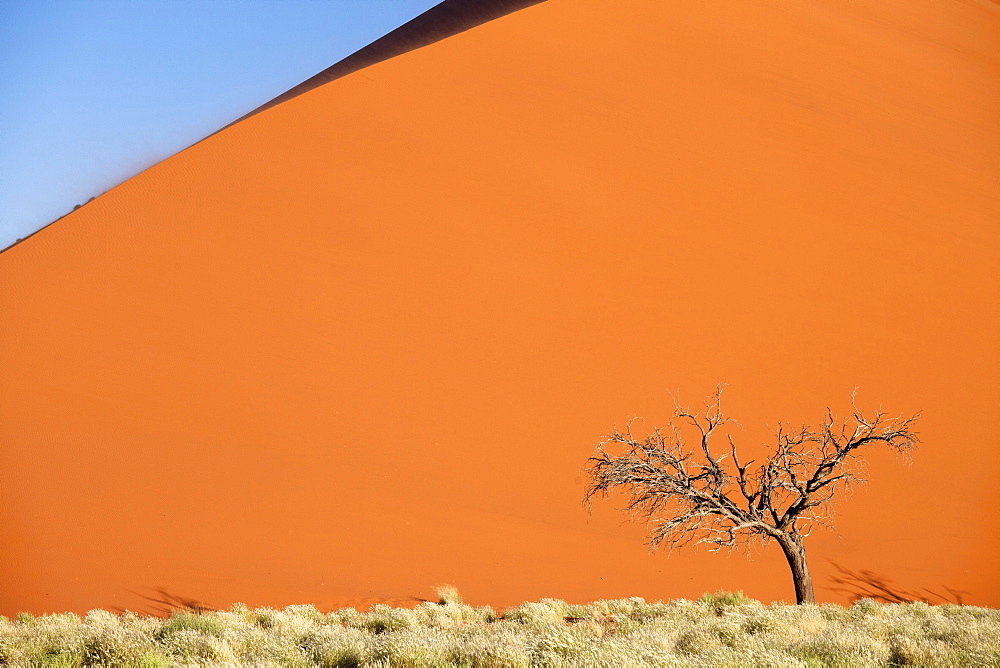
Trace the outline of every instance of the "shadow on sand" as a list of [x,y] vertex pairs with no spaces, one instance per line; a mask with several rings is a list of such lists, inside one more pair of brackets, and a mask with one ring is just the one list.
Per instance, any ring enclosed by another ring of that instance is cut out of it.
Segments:
[[[165,618],[169,617],[176,611],[196,613],[213,612],[218,610],[199,600],[185,597],[168,592],[164,587],[154,588],[152,594],[148,595],[128,590],[132,593],[148,601],[150,604],[138,610],[133,610],[136,614]],[[116,613],[121,614],[125,612],[127,608],[116,607],[111,609]]]
[[852,603],[863,598],[869,598],[882,603],[904,603],[921,602],[933,605],[946,603],[963,604],[963,597],[971,592],[954,589],[945,585],[940,586],[948,594],[943,594],[927,588],[910,591],[901,588],[889,578],[866,569],[853,571],[831,561],[830,563],[838,570],[839,575],[831,576],[830,580],[836,585],[827,589],[848,596]]
[[[116,614],[122,614],[129,610],[140,615],[167,618],[175,612],[186,612],[195,613],[216,612],[221,609],[212,606],[201,600],[173,594],[163,587],[151,588],[151,594],[143,594],[130,590],[129,592],[144,599],[149,604],[137,609],[118,606],[109,609]],[[439,602],[417,596],[410,595],[396,598],[373,597],[369,598],[347,599],[337,606],[322,608],[321,611],[326,612],[341,608],[352,607],[362,611],[368,610],[378,604],[407,607],[424,602]]]
[[[895,584],[890,578],[866,569],[854,571],[831,561],[839,574],[829,577],[834,586],[826,589],[847,596],[852,603],[864,598],[872,599],[881,603],[904,603],[921,602],[933,605],[947,603],[964,604],[964,597],[971,592],[954,589],[946,585],[940,585],[945,594],[926,588],[906,590]],[[163,587],[153,588],[151,595],[131,592],[149,603],[134,613],[167,619],[176,611],[196,613],[219,611],[203,601],[171,593]],[[408,603],[428,602],[430,600],[415,596],[410,596],[392,601],[397,604],[404,601]],[[118,614],[126,612],[127,608],[115,607],[111,610]],[[378,601],[365,600],[369,607]]]

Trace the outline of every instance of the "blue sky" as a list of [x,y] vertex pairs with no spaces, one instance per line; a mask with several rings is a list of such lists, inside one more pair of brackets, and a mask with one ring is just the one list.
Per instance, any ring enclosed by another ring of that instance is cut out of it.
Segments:
[[186,147],[432,7],[440,0],[0,0],[0,249],[42,227],[80,204]]

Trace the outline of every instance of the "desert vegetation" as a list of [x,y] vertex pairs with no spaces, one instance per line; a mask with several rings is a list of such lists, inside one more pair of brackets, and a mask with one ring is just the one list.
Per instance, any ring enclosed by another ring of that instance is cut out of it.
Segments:
[[0,619],[0,664],[16,666],[188,666],[192,665],[321,666],[797,666],[1000,665],[1000,610],[950,604],[934,606],[925,603],[883,604],[865,598],[846,608],[835,604],[765,605],[737,593],[708,594],[699,599],[649,603],[640,598],[598,601],[578,606],[551,598],[523,604],[499,614],[490,607],[474,607],[460,603],[456,592],[449,590],[439,603],[424,602],[409,610],[378,605],[366,612],[346,608],[324,614],[311,605],[250,609],[237,603],[230,610],[198,612],[176,610],[166,618],[93,610],[83,617],[68,613]]
[[[633,433],[633,420],[622,430],[615,428],[598,446],[586,469],[588,482],[583,501],[589,508],[595,498],[617,492],[629,498],[625,509],[632,519],[645,521],[651,530],[646,540],[653,551],[661,546],[707,545],[711,550],[747,548],[755,542],[776,541],[781,548],[791,571],[797,603],[815,603],[815,591],[803,541],[817,527],[832,527],[834,499],[842,489],[865,482],[863,453],[879,445],[905,456],[921,441],[914,428],[919,415],[892,418],[880,409],[868,414],[857,408],[852,394],[852,413],[839,420],[828,407],[819,425],[794,428],[780,422],[774,430],[775,444],[761,463],[741,458],[732,435],[723,433],[728,424],[739,424],[723,413],[721,383],[699,414],[675,402],[673,415],[667,428],[653,427],[645,436]],[[698,445],[689,448],[685,430]]]

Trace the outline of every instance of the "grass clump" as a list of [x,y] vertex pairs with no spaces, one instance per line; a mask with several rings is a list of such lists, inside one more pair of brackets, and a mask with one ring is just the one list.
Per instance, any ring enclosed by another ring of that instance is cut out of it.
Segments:
[[759,602],[744,595],[743,591],[730,592],[724,590],[720,590],[713,593],[705,593],[698,599],[698,603],[713,609],[718,616],[724,614],[727,608],[742,606]]
[[436,593],[438,597],[438,605],[461,605],[463,600],[456,587],[452,585],[443,585],[436,588]]
[[1000,610],[955,605],[881,604],[865,599],[848,608],[835,605],[764,605],[738,592],[714,592],[695,601],[647,602],[640,598],[604,600],[580,606],[552,598],[524,603],[499,615],[491,608],[466,606],[453,590],[438,595],[442,603],[425,602],[410,610],[377,605],[365,613],[351,608],[324,613],[311,606],[290,606],[282,610],[235,605],[230,611],[176,612],[166,619],[93,610],[83,618],[70,614],[33,616],[22,613],[13,620],[0,619],[0,666],[143,666],[147,667],[244,665],[265,666],[462,666],[475,667],[590,666],[813,666],[1000,665]]
[[184,631],[190,631],[199,635],[221,636],[226,628],[224,620],[216,616],[183,611],[176,611],[159,626],[158,635],[161,640],[172,634]]

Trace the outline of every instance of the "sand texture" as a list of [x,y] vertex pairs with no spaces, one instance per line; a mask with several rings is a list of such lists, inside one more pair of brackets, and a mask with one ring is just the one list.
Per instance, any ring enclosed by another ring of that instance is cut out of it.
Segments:
[[817,530],[807,542],[820,600],[847,600],[830,588],[835,565],[878,572],[907,588],[951,586],[977,605],[1000,606],[1000,460],[997,456],[1000,190],[1000,6],[980,0],[918,0],[667,2],[659,0],[549,0],[345,76],[263,111],[166,160],[0,255],[0,527],[0,614],[144,606],[156,588],[215,606],[410,600],[451,582],[470,603],[506,606],[547,596],[573,601],[630,596],[670,599],[727,587],[764,600],[793,599],[789,570],[774,546],[743,556],[690,551],[650,555],[642,545],[643,527],[623,524],[614,502],[599,503],[590,522],[580,504],[583,464],[605,432],[635,414],[661,425],[672,411],[668,389],[695,406],[723,379],[729,412],[745,425],[740,443],[766,443],[775,421],[816,422],[827,405],[842,414],[856,385],[859,406],[922,414],[922,444],[910,468],[886,452],[871,457],[870,484],[840,499],[836,533]]

